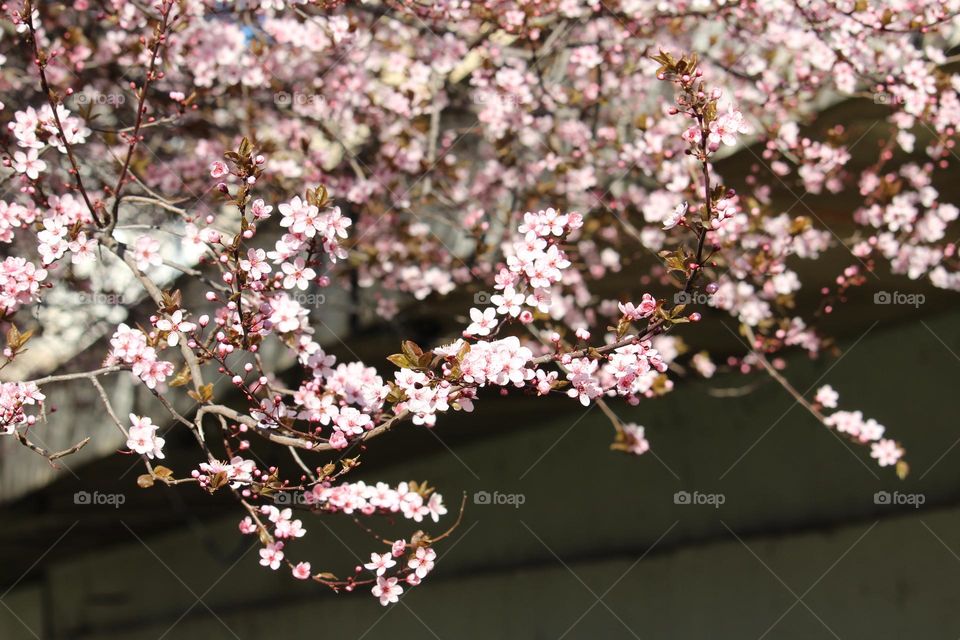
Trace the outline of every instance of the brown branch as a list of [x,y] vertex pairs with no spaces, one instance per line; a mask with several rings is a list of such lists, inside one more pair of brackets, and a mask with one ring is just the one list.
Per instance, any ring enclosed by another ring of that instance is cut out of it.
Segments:
[[110,218],[106,232],[110,234],[117,223],[124,182],[134,153],[138,144],[143,124],[143,117],[146,111],[146,97],[151,81],[156,77],[156,63],[162,49],[169,23],[170,13],[173,7],[173,3],[164,3],[161,13],[161,21],[155,31],[154,39],[148,51],[150,55],[150,62],[144,80],[137,97],[137,107],[136,120],[131,134],[126,156],[121,169],[114,191],[114,201]]
[[35,444],[28,439],[25,433],[18,431],[14,431],[17,440],[24,446],[45,458],[53,468],[60,468],[55,462],[56,460],[75,453],[82,449],[90,440],[90,436],[66,449],[56,452],[52,452],[47,449]]
[[40,50],[32,15],[33,9],[33,0],[26,0],[25,11],[36,63],[40,76],[41,86],[46,96],[47,101],[51,109],[59,137],[67,153],[76,181],[77,187],[96,224],[100,228],[105,227],[105,222],[100,219],[83,183],[78,163],[73,153],[72,147],[67,140],[64,128],[61,122],[57,108],[59,101],[54,99],[55,95],[48,82],[45,70],[46,63],[45,56]]

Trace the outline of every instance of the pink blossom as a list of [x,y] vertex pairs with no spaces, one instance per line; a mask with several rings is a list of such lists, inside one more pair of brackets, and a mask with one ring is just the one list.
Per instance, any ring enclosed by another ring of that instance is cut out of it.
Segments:
[[132,426],[128,430],[127,447],[136,453],[145,455],[149,458],[165,458],[162,448],[165,443],[164,438],[157,436],[158,425],[152,425],[152,420],[148,417],[141,417],[131,413],[129,417]]
[[306,267],[303,258],[296,258],[293,264],[287,262],[281,263],[281,269],[286,275],[283,281],[283,285],[285,289],[291,289],[295,287],[301,290],[306,290],[310,283],[317,275],[313,269]]
[[830,385],[824,385],[817,390],[815,398],[816,402],[826,408],[836,408],[839,395]]
[[737,141],[736,134],[744,134],[749,132],[749,129],[744,121],[743,114],[737,110],[731,109],[720,115],[717,119],[710,123],[708,140],[712,149],[719,148],[721,142],[726,145],[731,146],[735,145]]
[[254,249],[252,248],[247,250],[247,258],[239,261],[240,268],[247,273],[249,278],[254,281],[260,280],[265,274],[269,273],[272,269],[271,265],[266,260],[266,252],[262,249]]
[[398,602],[399,597],[403,592],[403,588],[398,585],[398,579],[395,577],[386,578],[382,577],[378,577],[377,582],[372,589],[372,594],[379,599],[381,605],[385,606],[388,604]]
[[656,309],[656,300],[649,293],[644,293],[639,306],[634,306],[632,302],[623,303],[619,303],[619,308],[624,317],[631,321],[637,321],[652,315]]
[[19,257],[6,257],[0,265],[0,311],[5,315],[10,315],[22,306],[40,300],[40,284],[47,279],[47,271]]
[[903,455],[903,451],[894,440],[887,439],[883,439],[878,442],[871,443],[871,457],[877,460],[878,464],[882,467],[893,465],[897,463]]
[[1,382],[0,387],[0,434],[11,434],[16,427],[27,424],[32,424],[35,420],[35,416],[28,416],[25,411],[25,407],[41,403],[45,398],[34,383]]
[[426,547],[418,547],[414,555],[408,562],[408,567],[413,570],[420,579],[424,579],[433,568],[437,553],[432,548]]
[[149,236],[141,236],[135,241],[133,253],[138,268],[142,271],[146,271],[152,266],[160,266],[163,262],[160,252],[160,243]]
[[472,323],[466,328],[465,333],[470,335],[487,336],[498,323],[496,316],[498,311],[494,308],[490,307],[482,311],[476,308],[470,309],[470,316]]
[[251,518],[248,516],[239,522],[239,529],[242,534],[251,534],[257,532],[257,527]]
[[298,562],[292,569],[292,575],[296,578],[302,580],[308,580],[311,576],[311,564],[308,562]]
[[212,178],[218,179],[228,174],[229,170],[227,166],[224,162],[220,161],[216,161],[210,164],[210,174]]
[[184,315],[182,309],[177,309],[172,314],[157,321],[154,325],[161,331],[168,332],[167,342],[171,346],[176,346],[179,342],[179,333],[191,333],[196,329],[196,325],[183,319]]
[[687,213],[688,205],[685,201],[675,206],[674,210],[665,216],[663,222],[663,229],[667,230],[673,228],[678,225]]
[[640,455],[649,450],[650,446],[645,437],[645,431],[644,427],[632,423],[622,424],[623,433],[626,438],[628,451],[636,455]]
[[38,158],[38,153],[36,149],[30,148],[26,153],[22,151],[16,151],[14,154],[14,168],[18,173],[22,173],[32,180],[38,180],[40,172],[46,170],[46,162]]
[[282,550],[284,546],[282,542],[276,542],[274,543],[268,543],[265,548],[259,550],[260,560],[260,564],[273,570],[277,570],[284,559],[284,554]]
[[371,561],[363,566],[370,571],[375,571],[378,576],[382,576],[390,568],[396,565],[396,562],[393,558],[390,553],[379,554],[375,553],[371,553]]

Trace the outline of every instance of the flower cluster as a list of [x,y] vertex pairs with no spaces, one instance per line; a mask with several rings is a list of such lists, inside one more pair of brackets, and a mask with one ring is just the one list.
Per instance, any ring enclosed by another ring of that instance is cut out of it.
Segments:
[[413,424],[434,426],[436,422],[436,413],[449,411],[449,399],[452,386],[447,380],[436,381],[423,372],[406,369],[402,369],[395,374],[395,382],[398,388],[404,392],[405,399],[396,405],[397,410],[411,412]]
[[281,262],[286,258],[294,255],[315,238],[320,241],[324,250],[333,263],[348,256],[345,250],[338,241],[347,237],[347,230],[352,223],[351,219],[342,215],[339,207],[335,206],[322,212],[316,205],[304,202],[297,195],[289,202],[278,205],[278,210],[282,216],[280,226],[289,229],[290,233],[285,234],[277,243],[276,250],[270,255]]
[[[66,153],[64,142],[71,145],[83,144],[92,131],[84,125],[84,120],[72,115],[68,109],[62,104],[57,105],[56,110],[63,133],[63,139],[54,117],[54,113],[49,104],[44,104],[38,111],[31,107],[14,113],[14,120],[7,125],[16,139],[18,146],[29,150],[35,160],[38,152],[48,145],[56,147],[62,153]],[[31,179],[37,179],[34,175]]]
[[497,314],[517,316],[522,303],[545,312],[549,309],[551,299],[550,288],[561,281],[564,272],[572,263],[557,242],[583,227],[583,217],[577,213],[562,214],[551,208],[535,212],[528,212],[524,214],[523,222],[518,228],[519,233],[524,234],[522,239],[512,243],[511,251],[507,259],[507,268],[501,269],[496,278],[496,288],[501,291],[501,295],[490,299],[497,305]]
[[131,413],[129,417],[131,424],[128,431],[127,447],[136,454],[146,455],[149,459],[165,457],[162,451],[165,440],[157,435],[158,426],[153,424],[150,417],[141,417]]
[[45,398],[34,383],[2,382],[0,386],[0,434],[11,434],[18,426],[35,424],[36,417],[25,413],[25,407],[42,403]]
[[441,495],[431,490],[424,490],[412,483],[402,482],[394,488],[382,482],[371,485],[361,482],[347,483],[330,486],[322,484],[315,485],[311,491],[305,495],[306,501],[327,510],[351,514],[355,512],[364,514],[385,513],[400,513],[405,518],[418,522],[429,516],[436,523],[447,511]]
[[363,565],[366,570],[376,573],[376,582],[371,590],[372,594],[379,599],[380,604],[384,606],[391,603],[396,603],[404,588],[398,583],[402,580],[411,586],[419,585],[434,567],[437,554],[431,547],[417,546],[414,552],[406,558],[406,566],[399,569],[406,574],[402,576],[385,576],[386,571],[398,565],[396,559],[403,557],[407,545],[401,540],[394,543],[391,552],[382,554],[372,553],[370,562]]
[[532,351],[521,343],[515,335],[494,341],[478,341],[472,344],[460,361],[460,368],[463,380],[481,387],[491,384],[501,386],[511,385],[521,386],[535,377],[535,370],[528,365],[533,356]]
[[41,284],[47,277],[47,271],[19,257],[6,257],[0,265],[0,317],[12,315],[23,305],[38,301]]
[[[865,420],[862,411],[853,411],[837,410],[823,420],[826,425],[860,443],[870,443],[871,449],[871,455],[881,467],[896,465],[902,457],[904,452],[902,448],[895,440],[883,438],[886,429],[875,420],[871,418]],[[825,408],[836,408],[839,395],[831,386],[827,385],[818,389],[814,399],[819,405]]]
[[[9,380],[26,379],[47,364],[37,354],[85,348],[103,327],[115,327],[104,371],[74,374],[93,378],[128,369],[163,401],[174,427],[197,429],[202,461],[186,481],[211,493],[229,485],[248,513],[240,530],[262,536],[261,564],[341,590],[364,584],[386,605],[429,573],[436,556],[426,532],[398,542],[345,582],[286,558],[287,546],[304,532],[291,510],[260,506],[262,498],[306,492],[318,518],[329,512],[437,521],[447,508],[427,485],[339,484],[375,437],[403,419],[431,427],[443,411],[470,410],[480,393],[568,395],[583,403],[638,402],[673,389],[666,368],[708,376],[727,369],[749,374],[765,363],[775,378],[792,350],[818,356],[834,346],[821,323],[878,269],[960,291],[960,254],[954,240],[960,209],[947,200],[960,120],[960,80],[948,52],[957,35],[956,0],[839,3],[619,2],[611,9],[595,1],[390,2],[374,11],[360,3],[269,0],[157,2],[108,4],[104,11],[59,11],[13,1],[0,8],[14,42],[0,56],[0,112],[7,114],[1,172],[8,196],[0,204],[0,302]],[[321,347],[321,337],[341,328],[404,327],[419,300],[475,292],[464,326],[443,324],[418,339],[454,341],[430,350],[406,341],[392,376],[359,362],[340,362]],[[851,440],[870,444],[874,458],[901,471],[902,447],[859,412],[837,411],[837,393],[823,387],[805,408]],[[692,344],[698,334],[682,324],[726,313],[757,339],[746,353],[715,360]],[[854,107],[868,94],[886,115],[882,144],[857,145],[863,132],[842,124],[811,127],[818,108],[844,100]],[[838,237],[800,201],[787,210],[779,196],[795,189],[863,198]],[[25,411],[45,398],[30,382],[0,386],[1,431],[35,422]],[[167,446],[151,418],[130,414],[130,426],[114,419],[135,454],[161,459]],[[812,284],[802,264],[850,246],[854,265]],[[640,455],[650,448],[643,426],[614,422],[616,449]],[[119,291],[155,304],[71,305],[79,295]],[[290,447],[294,463],[258,468],[260,447]],[[677,52],[708,44],[708,54],[632,56],[654,42]],[[737,193],[723,185],[727,169],[737,171]],[[720,156],[747,153],[750,162],[719,163]],[[88,310],[110,305],[108,323]],[[472,113],[477,123],[466,135],[461,123]],[[654,78],[670,81],[669,92],[654,89]],[[180,415],[188,397],[201,408]],[[327,286],[335,304],[320,306]]]
[[192,471],[191,476],[197,480],[201,487],[210,487],[215,488],[228,482],[232,488],[236,489],[250,483],[253,479],[253,475],[256,470],[256,463],[252,460],[246,460],[238,456],[234,456],[227,462],[215,460],[199,463],[199,468]]
[[626,397],[630,402],[635,404],[639,398],[649,392],[658,376],[667,371],[667,364],[662,356],[650,341],[643,341],[637,344],[626,345],[615,349],[601,369],[601,384],[608,394]]
[[111,339],[111,345],[112,349],[106,361],[107,364],[123,363],[131,366],[132,373],[143,381],[148,388],[155,389],[158,384],[162,384],[174,371],[173,363],[159,359],[156,349],[148,345],[148,337],[138,329],[134,329],[125,324],[121,323]]
[[645,427],[632,423],[622,424],[622,430],[625,441],[624,445],[629,453],[640,455],[644,453],[650,449],[650,445],[645,436]]
[[709,123],[709,132],[707,136],[708,150],[715,151],[720,148],[721,143],[730,146],[735,146],[737,142],[737,134],[746,134],[751,131],[746,124],[742,113],[735,109],[730,108]]
[[269,520],[274,526],[272,534],[277,538],[282,539],[300,538],[306,534],[306,530],[303,528],[301,520],[292,518],[293,513],[291,508],[280,509],[271,505],[263,505],[260,510],[262,514],[267,516]]

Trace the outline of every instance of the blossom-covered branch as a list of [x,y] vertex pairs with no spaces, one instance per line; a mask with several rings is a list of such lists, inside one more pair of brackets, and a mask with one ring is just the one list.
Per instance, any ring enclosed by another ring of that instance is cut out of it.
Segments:
[[[948,230],[960,213],[937,189],[955,161],[960,81],[946,52],[956,33],[959,0],[911,0],[891,6],[822,0],[787,3],[502,1],[475,3],[163,0],[56,3],[13,0],[2,5],[9,37],[0,42],[0,158],[0,244],[0,316],[6,336],[0,393],[0,431],[52,462],[81,450],[87,439],[55,453],[36,443],[36,430],[58,428],[47,416],[47,385],[90,384],[128,451],[143,461],[139,486],[187,484],[186,490],[233,493],[243,514],[239,531],[259,537],[261,565],[347,592],[363,586],[386,605],[431,573],[436,549],[461,520],[434,534],[423,530],[450,515],[441,494],[426,482],[349,480],[375,437],[397,428],[435,428],[442,414],[473,410],[495,394],[554,396],[600,406],[614,426],[612,449],[641,456],[655,444],[655,429],[617,419],[615,402],[640,406],[672,391],[683,372],[709,378],[719,371],[769,374],[822,424],[865,446],[879,465],[907,473],[903,445],[858,411],[836,411],[836,393],[827,385],[810,401],[792,387],[780,356],[797,350],[818,357],[830,339],[819,322],[884,270],[943,289],[960,290],[960,263]],[[396,326],[406,312],[445,296],[457,314],[436,336],[414,339],[398,330],[400,351],[374,363],[338,360],[319,336],[329,324]],[[377,544],[368,562],[343,578],[296,555],[309,517],[353,517]],[[850,155],[867,134],[837,125],[820,132],[813,120],[823,105],[864,99],[877,113],[882,144],[855,168]],[[701,329],[726,317],[742,324],[747,349],[722,361],[693,348]],[[819,302],[804,308],[799,297],[809,263],[833,249],[848,261],[829,284],[811,283]],[[100,378],[127,375],[150,392],[151,403],[118,412]],[[804,196],[855,192],[859,203],[841,221],[824,220]],[[170,469],[160,463],[181,432],[195,454],[192,469]],[[741,180],[722,175],[720,161],[733,152],[755,156]],[[377,533],[378,522],[397,516],[414,529],[398,539]],[[272,448],[286,456],[282,465],[261,462]],[[786,210],[773,195],[781,190],[797,200]],[[689,52],[706,40],[714,44],[703,57]]]

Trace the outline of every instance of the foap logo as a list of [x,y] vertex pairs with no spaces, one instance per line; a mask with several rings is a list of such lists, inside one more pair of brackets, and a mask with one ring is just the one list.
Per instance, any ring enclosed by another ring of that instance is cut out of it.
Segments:
[[874,502],[876,505],[909,506],[918,509],[925,503],[925,495],[921,493],[903,493],[899,491],[890,492],[884,491],[879,491],[874,494]]
[[888,105],[897,105],[902,103],[903,99],[901,96],[892,94],[887,92],[882,92],[878,91],[873,93],[873,99],[875,104]]
[[521,94],[510,92],[503,93],[488,91],[479,91],[473,93],[473,102],[478,105],[495,104],[499,105],[504,109],[513,109],[524,103]]
[[84,92],[75,95],[75,99],[78,105],[96,105],[121,106],[125,104],[126,100],[126,96],[121,93],[112,93],[104,94],[96,92]]
[[284,506],[304,505],[308,504],[307,493],[300,491],[281,491],[274,495],[274,504]]
[[121,306],[127,304],[122,293],[96,292],[82,292],[79,294],[78,305],[96,305]]
[[326,299],[324,294],[320,293],[306,293],[299,292],[290,294],[290,297],[299,304],[304,307],[318,307],[321,305],[325,304]]
[[689,292],[681,291],[674,294],[673,298],[674,304],[678,305],[682,304],[687,305],[693,304],[704,305],[708,305],[712,297],[708,294],[702,292],[694,291]]
[[881,291],[874,294],[874,304],[883,305],[907,305],[917,308],[925,303],[925,295],[916,293],[907,294],[896,291],[891,292],[885,291]]
[[124,504],[126,499],[124,494],[120,493],[102,493],[98,491],[91,492],[85,491],[79,491],[74,493],[74,504],[84,506],[111,506],[114,508],[118,508]]
[[296,92],[291,92],[281,91],[274,94],[274,101],[277,106],[284,107],[294,105],[307,105],[324,102],[324,97],[319,94]]
[[679,491],[674,494],[674,504],[679,505],[706,505],[711,506],[717,509],[726,502],[725,494],[719,493],[704,493],[697,491],[692,492],[684,491]]
[[675,305],[702,305],[714,307],[724,307],[724,298],[716,293],[709,293],[702,291],[679,291],[673,295],[673,301]]
[[474,494],[474,503],[478,505],[506,505],[518,508],[525,503],[526,499],[524,494],[515,493],[502,493],[498,491],[491,492],[485,491],[479,491]]

